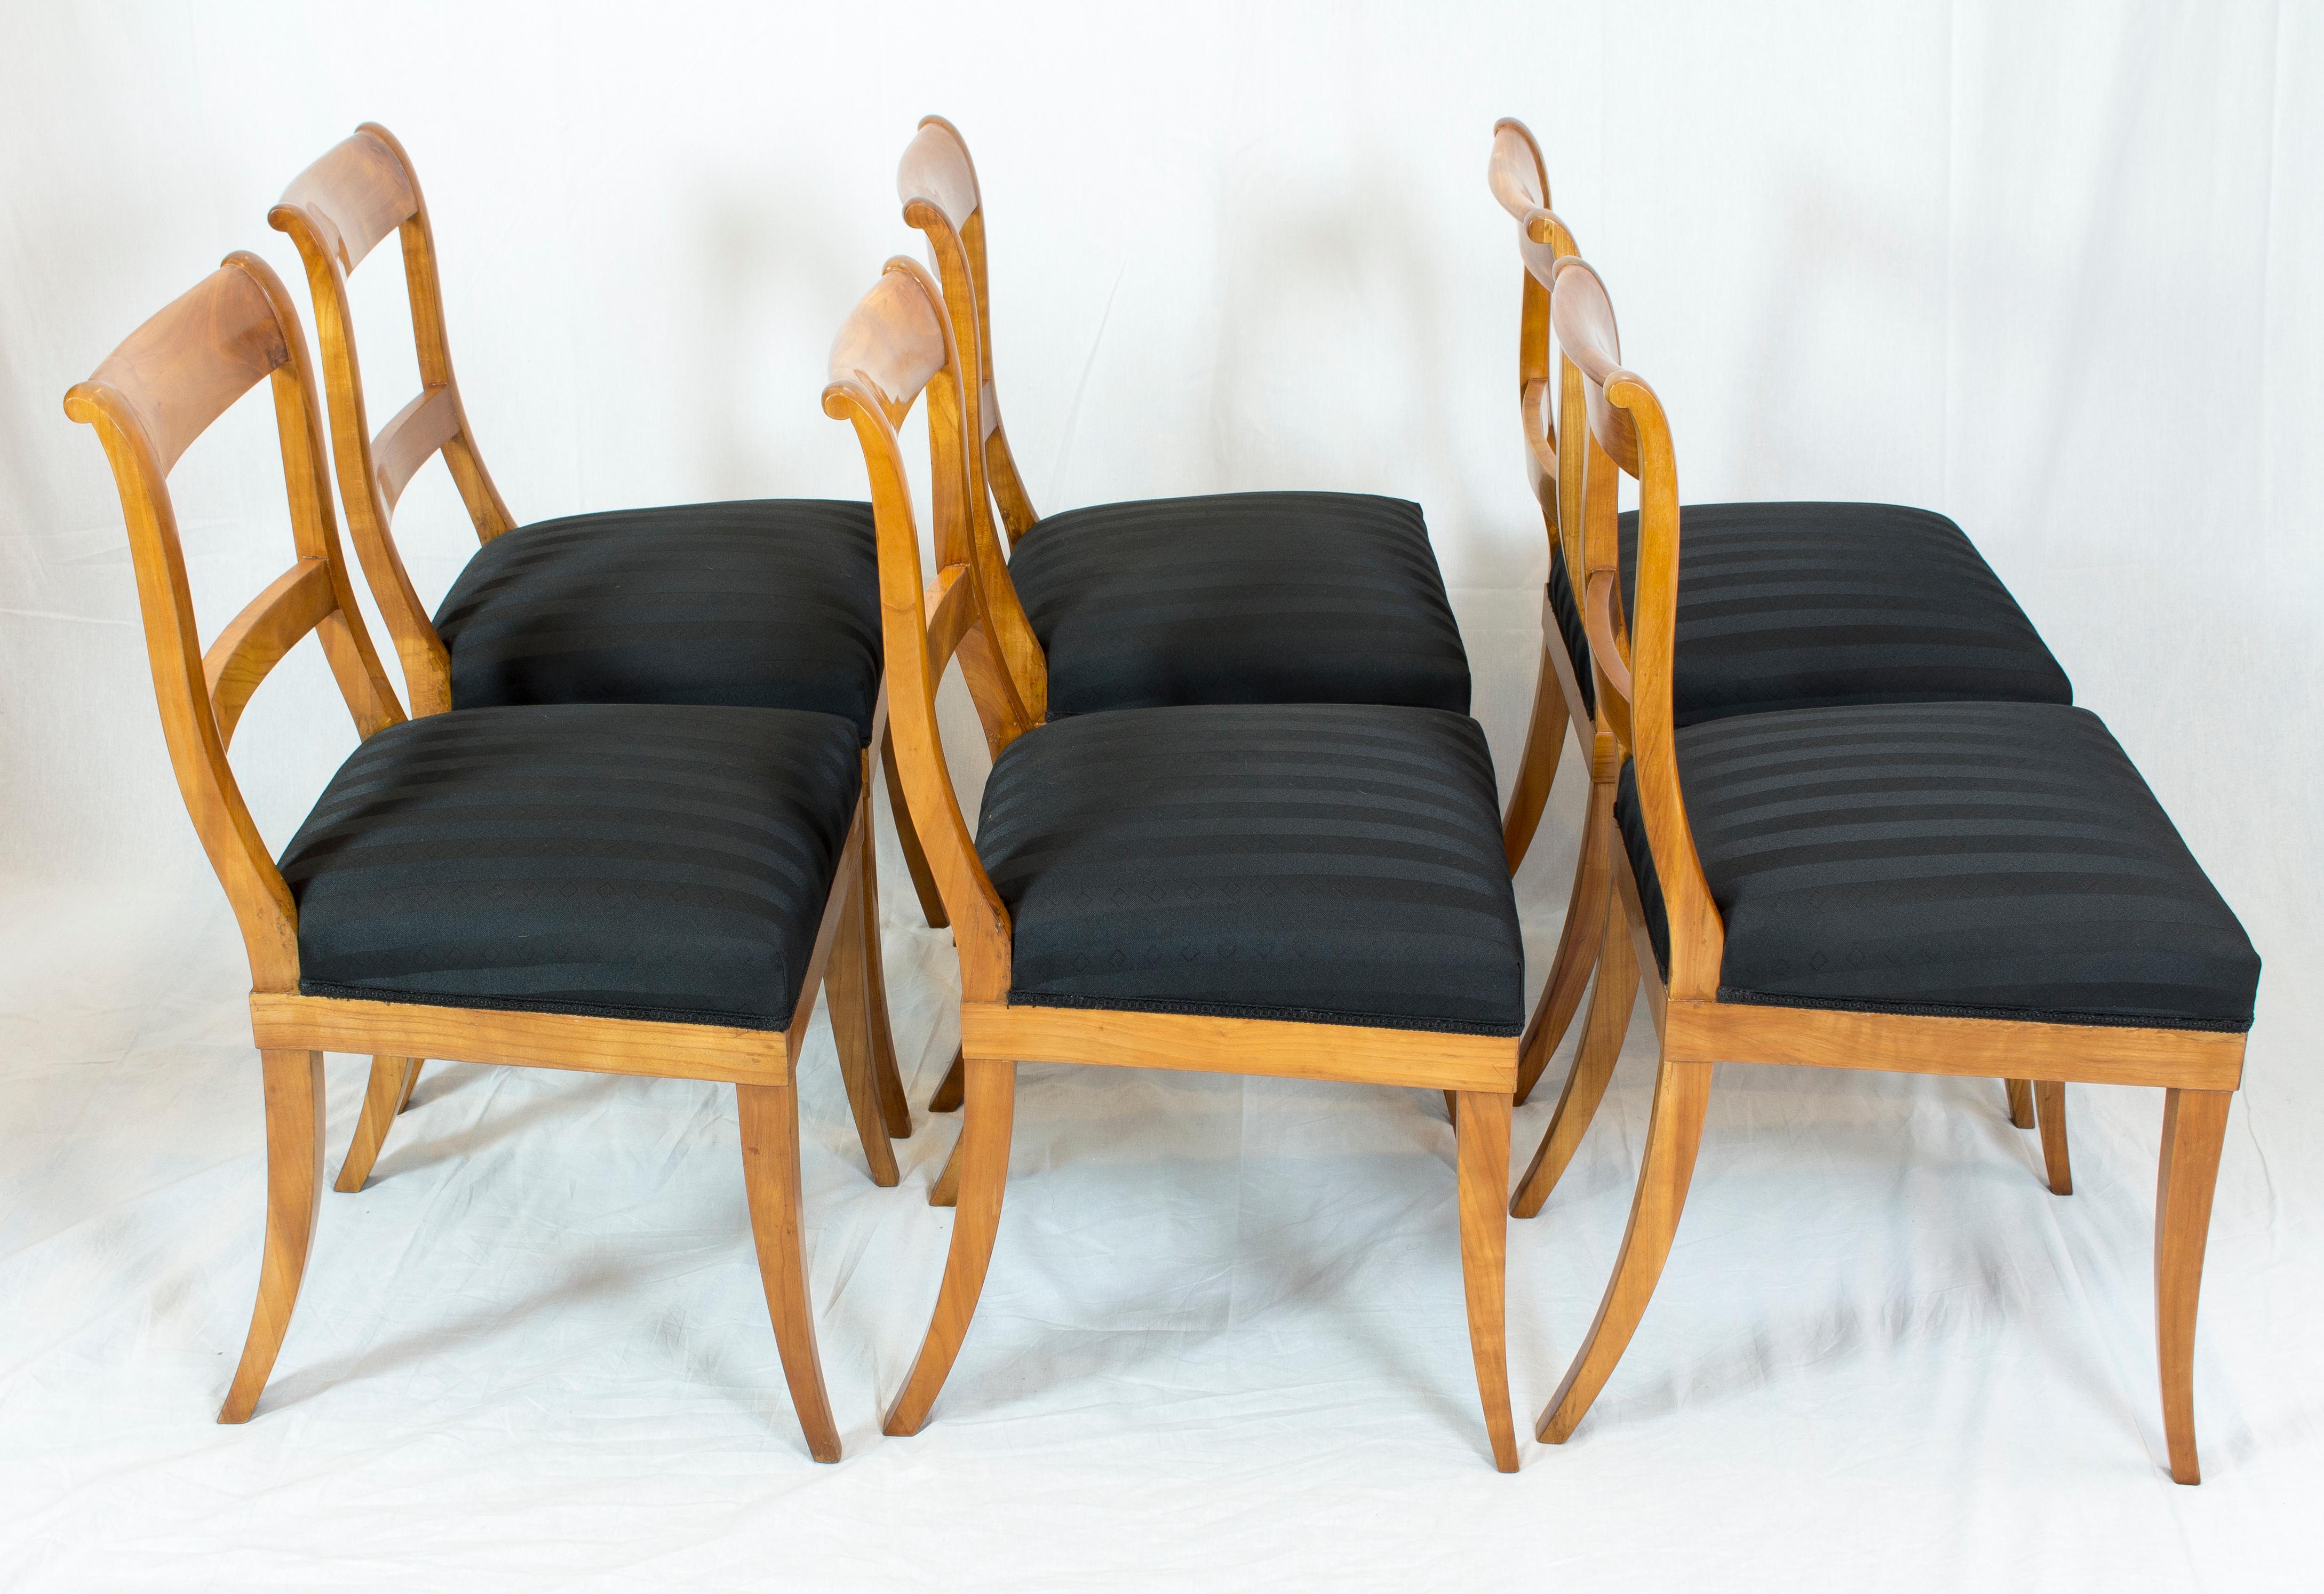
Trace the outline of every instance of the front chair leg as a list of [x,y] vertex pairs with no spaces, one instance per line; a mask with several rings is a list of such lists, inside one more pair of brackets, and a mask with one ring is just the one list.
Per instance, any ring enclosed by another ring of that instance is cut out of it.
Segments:
[[1685,1202],[1707,1113],[1712,1064],[1665,1061],[1660,1065],[1645,1152],[1628,1230],[1599,1313],[1572,1364],[1539,1422],[1538,1435],[1545,1442],[1563,1442],[1574,1431],[1620,1358],[1643,1315],[1664,1267]]
[[868,1012],[863,896],[860,889],[851,890],[825,974],[825,996],[848,1101],[872,1182],[882,1188],[896,1185],[899,1177],[880,1098],[872,1033]]
[[2192,1359],[2200,1287],[2216,1180],[2233,1092],[2173,1089],[2167,1091],[2158,1179],[2155,1263],[2158,1347],[2164,1422],[2171,1470],[2175,1482],[2191,1486],[2200,1481],[2193,1414]]
[[798,1125],[795,1088],[788,1083],[736,1086],[745,1186],[754,1240],[772,1324],[788,1388],[811,1456],[818,1462],[835,1462],[841,1458],[840,1440],[828,1401],[817,1350],[804,1243]]
[[268,1192],[266,1229],[261,1277],[245,1345],[217,1421],[237,1424],[249,1419],[270,1375],[290,1323],[313,1239],[323,1179],[322,1137],[324,1112],[323,1064],[320,1052],[269,1050],[262,1053],[267,1146]]
[[1506,1344],[1506,1247],[1508,1217],[1506,1198],[1511,1098],[1505,1094],[1462,1091],[1456,1116],[1459,1221],[1464,1282],[1472,1357],[1491,1450],[1498,1470],[1513,1474],[1518,1466],[1508,1387]]
[[421,1064],[421,1059],[380,1055],[374,1058],[359,1122],[333,1188],[343,1193],[361,1191],[372,1170],[394,1119],[405,1106]]
[[986,1276],[1001,1208],[1012,1128],[1015,1066],[1013,1060],[967,1059],[962,1135],[962,1164],[956,1212],[942,1284],[927,1332],[915,1363],[882,1427],[890,1437],[915,1434],[923,1425],[961,1348]]
[[1634,945],[1623,914],[1609,913],[1598,961],[1600,973],[1582,1040],[1549,1126],[1509,1204],[1510,1214],[1525,1220],[1537,1214],[1577,1150],[1589,1128],[1618,1060],[1640,981]]
[[2048,1182],[2053,1193],[2063,1196],[2073,1193],[2067,1130],[2065,1084],[2061,1082],[2043,1081],[2034,1084],[2041,1143]]
[[1615,829],[1612,815],[1613,787],[1610,782],[1593,782],[1568,909],[1546,983],[1520,1044],[1519,1065],[1515,1099],[1519,1105],[1526,1102],[1561,1043],[1590,981],[1604,924],[1622,922],[1619,912],[1609,912]]

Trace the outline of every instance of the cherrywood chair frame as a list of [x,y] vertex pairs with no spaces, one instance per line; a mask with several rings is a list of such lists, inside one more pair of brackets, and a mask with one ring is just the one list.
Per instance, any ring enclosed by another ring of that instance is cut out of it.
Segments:
[[[1536,1216],[1581,1145],[1618,1063],[1636,1000],[1637,972],[1624,945],[1601,963],[1618,844],[1612,809],[1623,754],[1613,727],[1582,694],[1546,586],[1542,609],[1544,640],[1529,724],[1504,828],[1511,872],[1521,865],[1559,771],[1569,726],[1586,760],[1591,789],[1567,910],[1549,972],[1523,1039],[1517,1101],[1524,1104],[1562,1042],[1596,968],[1599,976],[1580,1040],[1547,1132],[1512,1198],[1513,1216]],[[1517,225],[1522,271],[1518,358],[1519,416],[1531,484],[1556,557],[1562,557],[1574,604],[1586,609],[1581,532],[1586,419],[1582,379],[1572,363],[1554,353],[1549,297],[1558,263],[1580,253],[1568,226],[1549,207],[1550,185],[1538,143],[1523,122],[1507,117],[1495,124],[1488,186]],[[2038,1096],[2045,1172],[2055,1194],[2071,1193],[2062,1083],[2006,1080],[2010,1120],[2020,1129],[2034,1129]],[[1620,627],[1618,587],[1609,594]]]
[[[1018,1063],[1038,1062],[1168,1068],[1429,1087],[1458,1092],[1459,1215],[1471,1349],[1494,1461],[1505,1472],[1517,1466],[1507,1384],[1504,1296],[1508,1113],[1517,1057],[1514,1040],[1329,1025],[1011,1005],[1011,919],[978,858],[948,773],[934,707],[934,686],[967,634],[994,631],[1001,596],[982,567],[973,527],[978,431],[973,386],[940,287],[917,263],[898,259],[844,324],[835,343],[825,410],[853,425],[864,454],[879,530],[884,632],[894,731],[907,797],[957,940],[961,967],[964,1096],[956,1215],[940,1291],[927,1337],[884,1424],[889,1434],[915,1433],[926,1421],[964,1341],[989,1264],[1005,1185]],[[918,537],[897,428],[923,392],[927,395],[937,578],[923,587]],[[1012,669],[991,678],[1002,746],[1039,724],[1041,654],[1032,650],[1033,692],[1019,696]]]
[[[352,594],[331,503],[319,402],[299,318],[281,282],[258,256],[241,252],[131,335],[64,402],[68,416],[95,428],[112,466],[131,546],[152,671],[173,769],[196,830],[228,897],[250,960],[253,1037],[262,1055],[268,1159],[268,1221],[252,1326],[218,1420],[240,1424],[252,1414],[281,1347],[309,1255],[323,1176],[324,1052],[374,1055],[371,1100],[383,1094],[383,1069],[401,1084],[416,1057],[714,1081],[736,1087],[745,1184],[758,1256],[787,1381],[812,1456],[835,1461],[841,1450],[819,1367],[803,1240],[796,1065],[827,967],[835,1016],[863,1128],[871,1094],[866,981],[842,970],[862,967],[869,801],[859,801],[791,1027],[780,1033],[722,1027],[300,995],[297,905],[247,807],[226,753],[244,706],[271,669],[309,632],[316,632],[359,733],[364,739],[404,719]],[[272,388],[298,560],[201,649],[167,475],[188,445],[262,379]],[[867,1135],[876,1179],[896,1181],[885,1138]]]
[[[1613,871],[1622,915],[1609,918],[1601,956],[1641,981],[1659,1041],[1658,1072],[1637,1191],[1623,1242],[1598,1314],[1537,1428],[1545,1442],[1569,1438],[1614,1368],[1646,1309],[1672,1244],[1702,1135],[1714,1064],[1752,1063],[2032,1079],[2043,1087],[2069,1083],[2159,1086],[2166,1091],[2158,1185],[2155,1253],[2158,1355],[2170,1472],[2181,1484],[2200,1481],[2192,1404],[2192,1349],[2203,1253],[2228,1109],[2240,1082],[2246,1037],[2240,1034],[1814,1009],[1721,1002],[1717,997],[1725,933],[1696,853],[1677,769],[1672,699],[1681,520],[1672,437],[1659,400],[1646,381],[1620,365],[1611,304],[1596,272],[1577,258],[1557,263],[1551,316],[1562,354],[1581,373],[1585,406],[1582,515],[1585,603],[1599,705],[1636,769],[1640,807],[1666,910],[1670,962],[1666,981],[1653,953],[1636,877],[1623,852]],[[1637,614],[1622,628],[1616,497],[1622,475],[1638,482]]]

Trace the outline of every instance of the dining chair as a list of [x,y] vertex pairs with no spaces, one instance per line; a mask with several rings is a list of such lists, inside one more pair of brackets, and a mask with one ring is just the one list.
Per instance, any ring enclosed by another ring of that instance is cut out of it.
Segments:
[[[1681,511],[1673,439],[1661,401],[1645,380],[1621,365],[1612,304],[1598,274],[1578,258],[1558,263],[1550,312],[1557,342],[1582,385],[1582,594],[1600,711],[1626,756],[1615,795],[1617,922],[1609,923],[1605,954],[1628,942],[1658,1039],[1657,1081],[1628,1224],[1598,1314],[1538,1424],[1545,1442],[1566,1440],[1605,1384],[1643,1314],[1672,1246],[1704,1129],[1714,1064],[1783,1064],[2163,1087],[2165,1094],[2156,1214],[2155,1280],[2159,1365],[2171,1474],[2182,1484],[2199,1481],[2191,1387],[2193,1330],[2216,1171],[2254,1009],[2260,960],[2244,932],[2105,724],[2084,708],[2030,700],[1852,704],[1683,721],[1678,711],[1692,510]],[[1636,539],[1618,527],[1616,493],[1624,475],[1638,483]]]
[[[433,228],[415,170],[388,129],[367,123],[292,180],[268,220],[294,242],[304,265],[317,325],[340,493],[355,547],[401,660],[414,714],[521,704],[641,703],[785,708],[837,714],[856,724],[869,772],[881,711],[875,561],[869,505],[825,500],[752,500],[590,513],[520,526],[507,509],[479,453],[451,361]],[[374,434],[367,410],[346,281],[390,234],[399,237],[422,391]],[[431,618],[412,584],[392,530],[393,510],[416,473],[440,454],[482,543]],[[873,904],[861,968],[851,948],[847,976],[868,989],[878,1102],[888,1136],[908,1137],[912,1119],[893,1053],[877,932],[874,848],[862,851],[865,901]],[[339,1188],[358,1189],[420,1071],[418,1059],[381,1059]],[[904,849],[925,903],[936,902],[907,831]]]
[[[1681,724],[1794,707],[1914,701],[1986,700],[2070,703],[2070,685],[2018,604],[1954,522],[1929,511],[1881,503],[1774,502],[1688,504],[1689,566],[1679,612],[1674,714]],[[1562,935],[1525,1038],[1517,1100],[1526,1100],[1573,1019],[1605,937],[1616,836],[1613,805],[1620,759],[1617,740],[1598,714],[1586,626],[1569,572],[1579,566],[1584,413],[1581,375],[1553,348],[1549,287],[1557,262],[1579,253],[1572,233],[1554,210],[1539,144],[1520,120],[1497,122],[1489,166],[1489,187],[1517,226],[1522,271],[1517,394],[1529,475],[1551,544],[1543,614],[1545,648],[1507,826],[1511,869],[1521,863],[1555,779],[1570,727],[1586,760],[1591,793]],[[1635,974],[1620,953],[1604,968],[1540,1156],[1527,1168],[1512,1202],[1516,1216],[1536,1215],[1577,1149],[1611,1076],[1635,1003]],[[2037,1094],[2046,1172],[2057,1194],[2071,1191],[2062,1085],[2006,1081],[2011,1121],[2033,1129]],[[1626,549],[1635,549],[1637,517],[1626,511],[1617,522]]]
[[[1006,717],[973,839],[949,779],[933,688],[967,633],[993,644],[995,594],[975,562],[973,387],[937,284],[916,262],[894,260],[835,341],[825,411],[853,424],[864,455],[877,521],[887,670],[902,782],[958,943],[965,1083],[957,1212],[929,1331],[884,1424],[890,1435],[919,1431],[960,1350],[986,1275],[1003,1197],[1019,1063],[1134,1066],[1428,1087],[1457,1092],[1457,1208],[1472,1358],[1495,1465],[1517,1469],[1503,1343],[1508,1117],[1523,1009],[1522,956],[1488,749],[1474,720],[1440,708],[1358,704],[1185,704],[1045,718],[1038,711],[1042,653],[1029,654],[1031,692],[1018,696],[1007,673],[993,683]],[[926,394],[937,578],[924,587],[918,527],[897,428]]]
[[[250,1018],[264,1083],[268,1197],[263,1265],[250,1331],[219,1421],[250,1417],[281,1347],[309,1255],[321,1187],[324,1051],[715,1081],[735,1086],[751,1226],[786,1379],[812,1456],[835,1461],[841,1451],[818,1362],[803,1238],[796,1066],[826,968],[844,1057],[868,1085],[869,1040],[836,987],[867,917],[862,857],[870,843],[858,723],[844,716],[798,709],[634,704],[503,705],[404,717],[354,600],[331,502],[319,401],[298,316],[281,282],[258,256],[241,252],[138,329],[65,399],[68,416],[95,428],[111,464],[126,524],[157,700],[177,782],[244,937],[251,971]],[[262,380],[272,384],[297,559],[202,648],[168,476],[190,443]],[[277,860],[254,824],[226,754],[246,705],[275,664],[314,631],[362,738]]]

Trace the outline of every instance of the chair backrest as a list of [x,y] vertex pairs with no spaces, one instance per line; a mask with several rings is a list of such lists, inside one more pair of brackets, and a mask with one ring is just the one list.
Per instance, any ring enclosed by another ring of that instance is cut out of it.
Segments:
[[[1518,378],[1521,429],[1528,450],[1531,482],[1550,534],[1559,547],[1570,576],[1579,568],[1578,475],[1562,462],[1563,438],[1579,419],[1582,400],[1579,382],[1569,367],[1554,359],[1549,309],[1556,263],[1580,253],[1570,231],[1552,208],[1545,165],[1536,140],[1521,120],[1503,117],[1495,126],[1487,179],[1494,197],[1517,222],[1522,265]],[[1551,414],[1553,392],[1557,399],[1555,418]]]
[[[294,990],[298,976],[296,909],[290,892],[251,816],[226,755],[242,712],[266,675],[309,631],[316,631],[360,734],[366,737],[404,718],[356,606],[343,560],[326,468],[321,411],[301,327],[283,284],[258,256],[241,252],[141,327],[64,399],[67,416],[95,427],[112,466],[129,537],[150,662],[172,765],[196,829],[230,899],[246,943],[256,990]],[[271,377],[297,561],[236,614],[205,651],[200,645],[167,476],[188,447],[250,388]]]
[[[440,713],[450,706],[448,654],[411,584],[390,530],[393,508],[410,480],[429,459],[441,452],[483,542],[515,527],[480,456],[461,401],[448,349],[432,230],[419,181],[401,144],[384,127],[366,123],[295,178],[269,214],[270,225],[291,236],[307,271],[327,385],[337,474],[356,550],[401,660],[415,714]],[[346,280],[390,233],[399,233],[422,391],[374,434],[369,425]]]
[[964,427],[975,444],[968,452],[970,531],[994,627],[992,637],[1019,697],[1040,718],[1046,705],[1046,670],[1036,666],[1040,647],[1006,571],[1002,527],[1012,543],[1038,521],[1010,447],[993,389],[984,216],[975,169],[958,131],[943,117],[927,116],[899,163],[898,189],[906,223],[925,234],[961,363]]
[[[1562,355],[1576,368],[1583,389],[1582,528],[1583,608],[1602,716],[1633,761],[1638,797],[1671,934],[1667,994],[1674,999],[1714,1000],[1723,951],[1723,927],[1708,889],[1688,823],[1676,764],[1672,702],[1681,522],[1674,451],[1665,412],[1652,387],[1620,364],[1619,342],[1609,297],[1593,267],[1575,257],[1557,263],[1551,317]],[[1635,610],[1625,631],[1618,518],[1619,479],[1625,474],[1639,482]]]
[[[850,315],[835,339],[823,404],[827,415],[853,422],[868,468],[877,534],[885,673],[898,767],[908,806],[960,948],[964,1000],[995,1001],[1005,999],[1010,970],[1010,920],[976,853],[949,774],[934,705],[936,685],[954,653],[973,631],[992,636],[991,609],[973,548],[967,381],[940,288],[917,263],[897,258]],[[937,576],[924,585],[918,529],[898,428],[926,394]],[[1007,698],[1001,728],[986,727],[998,750],[1038,722],[1013,697]],[[1031,661],[1047,681],[1045,663],[1037,647]]]

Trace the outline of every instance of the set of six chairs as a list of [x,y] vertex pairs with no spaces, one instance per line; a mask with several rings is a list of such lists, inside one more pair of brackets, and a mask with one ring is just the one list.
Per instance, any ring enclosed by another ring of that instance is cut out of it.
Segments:
[[[960,1353],[991,1258],[1005,1185],[1019,1063],[1238,1072],[1441,1090],[1455,1123],[1457,1211],[1471,1351],[1494,1464],[1517,1467],[1504,1348],[1507,1216],[1538,1213],[1600,1102],[1642,990],[1659,1040],[1654,1104],[1632,1215],[1603,1304],[1537,1431],[1570,1435],[1619,1359],[1658,1279],[1685,1198],[1718,1061],[2001,1076],[2018,1123],[2037,1110],[2052,1189],[2066,1192],[2065,1082],[2166,1088],[2156,1254],[2158,1342],[2172,1473],[2195,1482],[2191,1332],[2214,1177],[2257,983],[2257,956],[2134,769],[1960,529],[1929,512],[1874,503],[1679,505],[1672,433],[1651,386],[1621,365],[1609,296],[1554,210],[1539,148],[1518,123],[1495,128],[1489,185],[1519,232],[1519,416],[1550,552],[1535,712],[1507,810],[1470,700],[1470,671],[1418,505],[1362,493],[1263,493],[1140,501],[1038,515],[1011,454],[996,395],[982,194],[958,131],[929,117],[903,154],[898,192],[935,268],[895,259],[837,333],[823,405],[859,442],[871,502],[760,500],[517,521],[484,467],[453,374],[429,212],[402,146],[369,124],[295,178],[269,217],[300,251],[322,354],[319,385],[296,307],[263,261],[242,253],[143,325],[67,398],[114,465],[172,766],[246,942],[266,1104],[269,1194],[259,1298],[221,1421],[250,1416],[283,1341],[311,1244],[322,1182],[323,1052],[374,1058],[338,1189],[362,1187],[426,1058],[702,1079],[734,1086],[752,1229],[786,1379],[811,1455],[839,1458],[807,1279],[795,1071],[820,994],[871,1177],[898,1183],[891,1138],[913,1132],[888,1024],[869,793],[878,764],[922,910],[959,948],[961,1051],[930,1107],[962,1110],[960,1138],[929,1199],[957,1207],[932,1322],[884,1428],[917,1433]],[[194,438],[263,379],[274,397],[297,559],[204,647],[193,613],[167,476]],[[279,856],[254,825],[226,755],[243,709],[269,670],[314,631],[363,740]],[[1570,731],[1589,765],[1588,816],[1562,937],[1531,1018],[1512,880],[1539,826]],[[400,238],[423,391],[374,431],[355,349],[346,280],[391,234]],[[403,488],[440,454],[482,544],[431,615],[392,534]],[[953,788],[934,693],[957,661],[993,765],[973,830]],[[1581,1011],[1591,1001],[1550,1127],[1511,1196],[1509,1124]],[[398,697],[355,604],[334,498],[401,667]],[[899,434],[925,410],[933,579]]]

